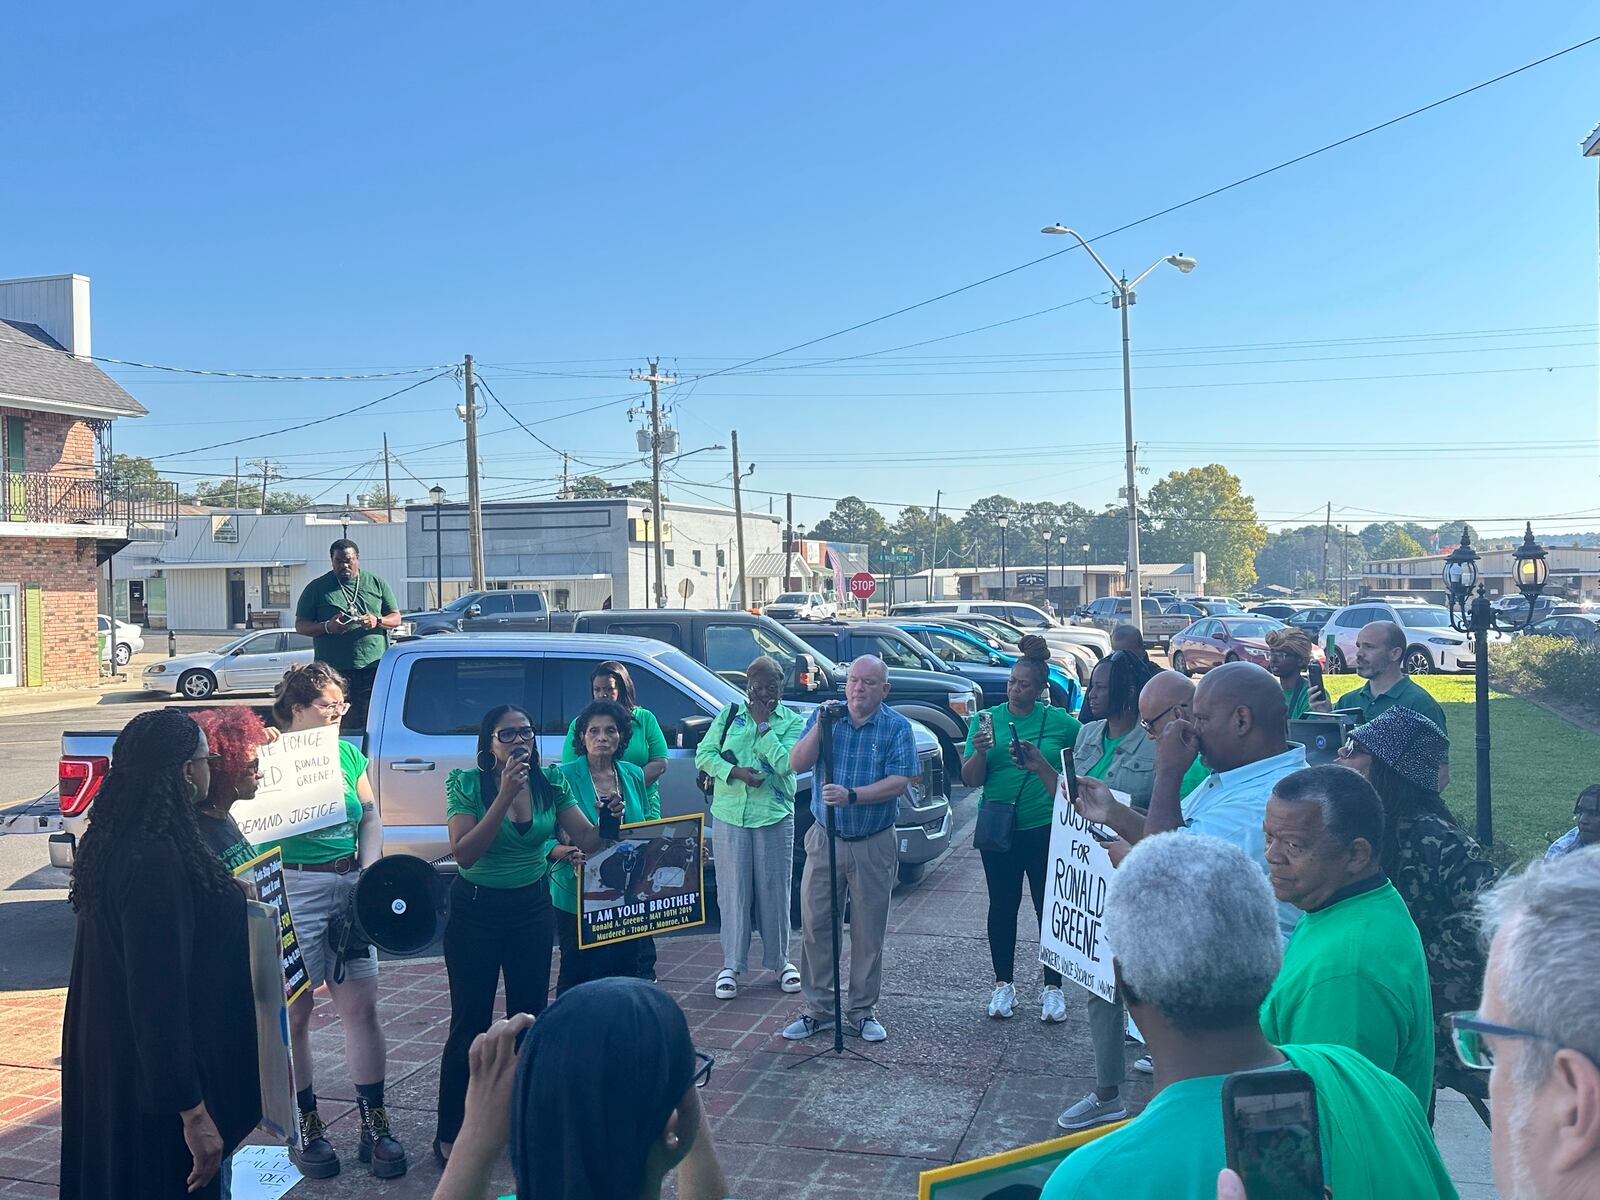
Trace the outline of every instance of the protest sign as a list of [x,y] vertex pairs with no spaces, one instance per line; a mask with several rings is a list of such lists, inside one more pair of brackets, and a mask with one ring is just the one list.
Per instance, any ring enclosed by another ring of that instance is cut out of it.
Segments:
[[306,991],[309,984],[307,971],[294,929],[284,886],[282,859],[279,849],[274,848],[239,865],[233,872],[236,878],[246,881],[256,900],[272,906],[278,914],[278,943],[284,977],[286,1002],[291,1003]]
[[1073,1150],[1118,1128],[1126,1122],[1117,1122],[994,1155],[922,1172],[919,1177],[919,1200],[1022,1200],[1039,1196],[1052,1173]]
[[582,893],[578,916],[579,947],[586,948],[702,925],[706,919],[703,883],[703,815],[696,815],[622,826],[621,839],[585,860],[582,872]]
[[262,1112],[258,1127],[285,1144],[298,1145],[300,1136],[289,1040],[288,1005],[284,995],[279,913],[273,904],[248,900],[245,906],[250,967],[257,1040],[257,1073]]
[[1041,923],[1040,962],[1108,1002],[1115,997],[1112,952],[1103,931],[1104,900],[1113,869],[1106,849],[1090,832],[1090,824],[1075,810],[1067,796],[1067,779],[1062,777],[1055,797],[1047,871],[1049,886],[1046,917]]
[[303,1178],[292,1162],[287,1149],[277,1146],[252,1144],[239,1147],[232,1157],[233,1167],[232,1200],[278,1200]]
[[246,840],[256,845],[338,824],[347,818],[338,743],[340,730],[333,726],[321,726],[314,729],[282,734],[278,740],[260,747],[258,757],[261,779],[254,799],[237,801],[229,810]]

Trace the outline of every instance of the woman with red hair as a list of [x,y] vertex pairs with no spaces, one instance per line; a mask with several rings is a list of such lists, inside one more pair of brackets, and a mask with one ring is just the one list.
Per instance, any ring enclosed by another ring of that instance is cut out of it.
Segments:
[[254,798],[259,780],[258,755],[261,746],[281,736],[277,729],[269,727],[247,706],[231,706],[194,713],[193,718],[203,731],[213,759],[208,794],[198,810],[200,831],[204,840],[217,854],[230,872],[257,854],[256,848],[246,841],[228,811],[236,801]]

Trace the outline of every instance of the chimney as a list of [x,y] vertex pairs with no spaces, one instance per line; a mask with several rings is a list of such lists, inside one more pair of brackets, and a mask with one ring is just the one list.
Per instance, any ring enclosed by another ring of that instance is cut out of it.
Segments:
[[0,318],[37,325],[72,354],[84,358],[91,356],[90,297],[90,278],[77,274],[51,276],[0,281]]

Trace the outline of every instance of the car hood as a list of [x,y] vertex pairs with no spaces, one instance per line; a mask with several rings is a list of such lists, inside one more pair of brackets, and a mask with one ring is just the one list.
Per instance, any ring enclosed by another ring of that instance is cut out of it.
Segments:
[[892,687],[901,685],[925,689],[936,688],[970,693],[972,681],[959,674],[949,674],[915,669],[890,667],[888,671],[888,677]]

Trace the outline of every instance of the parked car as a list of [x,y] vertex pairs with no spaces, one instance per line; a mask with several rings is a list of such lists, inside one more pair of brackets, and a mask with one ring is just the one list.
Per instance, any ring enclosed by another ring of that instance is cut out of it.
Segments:
[[[1407,674],[1474,670],[1475,652],[1470,637],[1452,628],[1449,610],[1439,605],[1367,599],[1335,610],[1321,630],[1323,643],[1333,638],[1333,648],[1329,656],[1329,670],[1338,673],[1353,670],[1356,659],[1355,643],[1361,628],[1374,621],[1390,621],[1399,624],[1406,633],[1408,642],[1403,661]],[[1492,631],[1488,636],[1492,644],[1510,641],[1507,634]]]
[[193,700],[204,700],[222,692],[271,692],[291,667],[310,663],[313,657],[312,638],[289,630],[268,630],[239,637],[216,650],[188,654],[159,661],[146,667],[141,676],[146,691],[170,694]]
[[[1179,614],[1166,614],[1158,601],[1149,597],[1144,597],[1141,604],[1142,630],[1146,646],[1164,646],[1173,635],[1187,627],[1191,619]],[[1098,598],[1088,605],[1084,616],[1079,619],[1109,634],[1119,625],[1132,622],[1132,598],[1128,596]]]
[[782,593],[777,599],[763,607],[762,614],[776,621],[788,621],[806,619],[817,620],[828,619],[837,616],[837,603],[818,592],[802,593]]
[[1238,601],[1231,597],[1207,596],[1194,596],[1186,598],[1188,602],[1200,609],[1208,616],[1244,615],[1244,609]]
[[991,600],[972,601],[925,601],[896,604],[889,609],[889,616],[946,616],[964,620],[981,617],[1004,622],[1021,631],[1041,634],[1052,644],[1087,645],[1101,658],[1111,653],[1109,636],[1103,631],[1086,626],[1059,623],[1033,605],[1019,602]]
[[113,618],[100,613],[97,617],[98,634],[106,636],[106,656],[118,666],[126,666],[135,654],[142,652],[144,645],[141,626]]
[[1585,642],[1593,641],[1600,637],[1600,614],[1590,613],[1575,613],[1551,616],[1535,622],[1525,631],[1526,635],[1564,638]]
[[[1552,616],[1592,613],[1596,611],[1594,605],[1541,595],[1533,602],[1532,609],[1534,622]],[[1493,603],[1494,609],[1509,622],[1527,620],[1530,606],[1526,597],[1518,594],[1502,597]]]
[[1335,611],[1335,607],[1323,605],[1299,610],[1283,619],[1285,624],[1303,631],[1320,645],[1322,629]]
[[1203,618],[1207,614],[1192,602],[1180,600],[1166,606],[1163,611],[1163,615],[1170,616],[1181,616],[1191,621]]
[[1296,613],[1315,606],[1313,602],[1293,600],[1271,600],[1253,604],[1248,610],[1248,615],[1263,616],[1285,621]]
[[[668,768],[660,783],[663,816],[703,813],[707,803],[695,783],[694,752],[718,711],[744,694],[686,653],[661,639],[561,634],[422,637],[393,645],[380,661],[365,730],[345,735],[370,757],[369,777],[384,824],[386,853],[409,853],[454,871],[446,825],[444,781],[450,770],[472,766],[479,723],[487,709],[508,701],[524,706],[535,724],[542,760],[559,762],[570,722],[592,699],[590,674],[601,661],[616,660],[628,666],[641,704],[657,717],[668,744]],[[895,830],[901,879],[914,879],[949,843],[950,822],[942,758],[934,735],[913,721],[919,757],[918,776],[900,801]],[[116,730],[64,733],[59,768],[60,830],[50,838],[51,862],[69,867],[94,799],[105,778]],[[798,777],[796,825],[809,825],[810,773]],[[796,837],[796,862],[804,865],[803,838]],[[715,841],[715,825],[707,825],[707,841]]]
[[[960,618],[935,615],[895,618],[890,621],[917,623],[953,629],[976,638],[991,649],[1012,656],[1021,656],[1020,643],[1025,634],[1014,626],[999,619],[973,614]],[[1047,640],[1053,661],[1086,688],[1094,667],[1105,656],[1100,645],[1071,643]],[[1100,636],[1099,631],[1083,630]],[[1109,651],[1109,637],[1104,650]]]
[[543,592],[530,589],[501,589],[466,593],[439,609],[404,614],[397,636],[426,636],[449,632],[542,632],[551,630],[551,613]]
[[[1171,668],[1185,675],[1205,672],[1226,662],[1247,661],[1266,667],[1268,663],[1267,633],[1283,627],[1283,623],[1272,618],[1245,615],[1228,617],[1208,617],[1196,622],[1171,640]],[[1315,662],[1325,667],[1326,658],[1320,648],[1315,651]]]
[[[896,627],[925,647],[939,661],[977,681],[980,677],[971,673],[977,671],[1000,673],[993,686],[983,682],[986,708],[1007,700],[1006,686],[1011,668],[1022,656],[990,645],[988,640],[976,630],[963,630],[949,626],[901,619]],[[1050,703],[1074,712],[1081,706],[1083,689],[1076,676],[1053,660],[1047,664]]]

